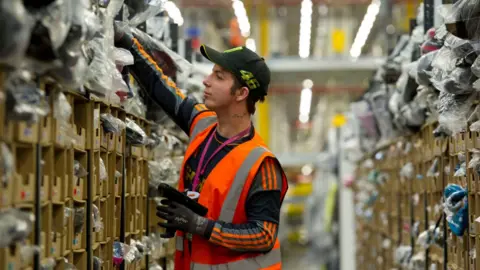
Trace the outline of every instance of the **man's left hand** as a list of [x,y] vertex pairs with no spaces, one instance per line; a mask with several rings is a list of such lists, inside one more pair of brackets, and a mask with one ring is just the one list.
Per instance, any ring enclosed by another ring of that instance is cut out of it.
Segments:
[[195,213],[191,210],[185,206],[169,200],[162,200],[161,203],[162,205],[157,206],[156,211],[157,209],[156,215],[161,218],[167,221],[166,223],[159,223],[158,225],[164,228],[169,229],[180,230],[189,233],[196,234],[204,236],[206,232],[208,224],[208,219],[201,216]]

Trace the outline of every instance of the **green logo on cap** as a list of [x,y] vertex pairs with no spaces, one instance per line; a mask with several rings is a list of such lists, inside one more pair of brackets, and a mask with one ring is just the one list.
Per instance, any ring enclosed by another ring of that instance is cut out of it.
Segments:
[[234,47],[236,48],[229,49],[224,51],[224,53],[229,53],[242,50],[244,48],[242,47]]
[[248,88],[252,89],[252,90],[257,88],[261,85],[253,75],[252,73],[244,70],[240,70],[240,72],[242,76],[243,81],[247,84]]

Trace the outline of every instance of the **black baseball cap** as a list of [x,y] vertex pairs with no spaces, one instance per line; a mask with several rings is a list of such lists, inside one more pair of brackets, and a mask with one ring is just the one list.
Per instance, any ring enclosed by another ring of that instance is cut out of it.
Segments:
[[239,81],[243,85],[249,88],[251,94],[260,97],[266,96],[270,80],[270,71],[263,58],[251,50],[244,46],[230,49],[223,52],[219,52],[203,44],[200,49],[203,56],[212,62],[233,73],[234,75]]

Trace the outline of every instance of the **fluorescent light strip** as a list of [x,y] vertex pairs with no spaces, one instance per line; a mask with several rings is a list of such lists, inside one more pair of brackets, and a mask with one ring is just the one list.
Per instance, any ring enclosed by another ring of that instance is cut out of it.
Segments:
[[310,54],[311,32],[312,10],[313,5],[311,0],[303,0],[301,6],[300,30],[299,33],[299,56],[302,58],[307,58]]
[[309,88],[304,88],[301,92],[300,100],[299,115],[299,121],[302,123],[307,123],[309,120],[310,111],[311,107],[312,95],[312,90]]
[[249,21],[243,2],[239,0],[232,0],[232,6],[234,10],[235,15],[237,19],[242,36],[247,37],[250,35],[250,31],[251,27]]
[[362,49],[366,42],[370,33],[377,16],[379,12],[381,3],[380,0],[373,0],[369,6],[362,22],[357,33],[351,48],[350,53],[353,58],[358,58],[361,54]]

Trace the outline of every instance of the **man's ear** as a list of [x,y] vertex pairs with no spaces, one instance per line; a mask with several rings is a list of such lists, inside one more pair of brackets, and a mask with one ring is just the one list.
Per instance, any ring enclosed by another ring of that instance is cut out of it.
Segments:
[[239,101],[246,100],[249,94],[249,89],[246,87],[244,86],[242,87],[237,90],[236,101]]

